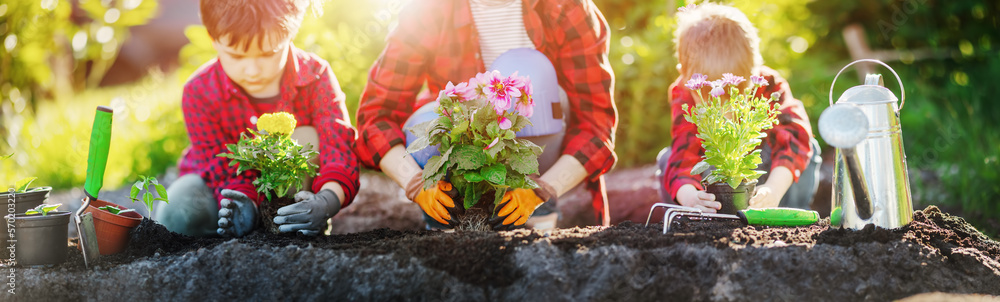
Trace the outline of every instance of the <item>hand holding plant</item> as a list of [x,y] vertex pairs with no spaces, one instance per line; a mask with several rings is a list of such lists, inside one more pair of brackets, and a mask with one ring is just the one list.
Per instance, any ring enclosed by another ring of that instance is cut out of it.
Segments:
[[302,146],[290,137],[296,126],[296,121],[293,115],[284,112],[265,114],[258,119],[257,125],[258,131],[247,129],[250,134],[242,133],[237,144],[227,144],[226,146],[230,153],[222,153],[217,156],[231,159],[230,166],[238,165],[238,174],[248,170],[257,170],[262,173],[253,183],[258,193],[264,194],[268,200],[272,200],[272,193],[278,197],[288,196],[290,192],[299,192],[304,186],[302,180],[310,176],[315,176],[318,166],[309,160],[319,154],[308,145]]
[[531,123],[528,118],[533,114],[533,102],[529,79],[515,75],[503,78],[497,70],[480,74],[466,82],[456,85],[449,83],[439,94],[437,111],[439,118],[419,124],[410,129],[419,138],[407,148],[407,152],[415,152],[436,144],[441,154],[429,159],[423,170],[423,187],[427,189],[437,185],[439,181],[447,180],[464,199],[463,206],[467,209],[478,203],[479,199],[490,190],[494,191],[494,203],[500,202],[506,191],[518,188],[533,189],[539,186],[527,176],[538,172],[538,157],[542,152],[542,148],[527,140],[515,138],[515,133]]
[[[701,139],[705,152],[702,161],[695,165],[691,172],[692,175],[700,174],[713,166],[717,168],[702,182],[708,184],[723,182],[735,189],[742,182],[756,179],[767,172],[755,170],[762,161],[758,147],[766,135],[763,131],[772,128],[777,122],[778,109],[771,103],[779,97],[779,93],[773,93],[768,99],[755,96],[759,87],[768,85],[767,80],[760,76],[751,76],[750,85],[741,91],[738,87],[746,79],[726,73],[722,79],[709,82],[706,75],[696,74],[687,82],[686,87],[695,91],[699,100],[693,109],[683,104],[686,120],[696,125],[698,129],[697,138]],[[701,87],[711,87],[710,98],[706,100],[702,94]],[[723,95],[728,95],[728,100],[723,99]]]

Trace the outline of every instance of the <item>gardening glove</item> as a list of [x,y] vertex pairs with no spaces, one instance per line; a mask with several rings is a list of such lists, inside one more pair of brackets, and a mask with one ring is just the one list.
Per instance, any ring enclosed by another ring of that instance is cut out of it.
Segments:
[[406,188],[406,196],[410,199],[417,203],[424,212],[433,219],[440,223],[448,226],[452,226],[452,219],[457,208],[452,198],[448,193],[453,189],[451,184],[444,181],[440,181],[432,188],[426,190],[422,187],[424,182],[421,171],[411,179]]
[[256,204],[247,196],[243,193],[236,191],[227,189],[223,189],[221,192],[223,199],[220,201],[221,207],[218,213],[219,216],[217,233],[224,237],[241,237],[250,233],[256,226],[258,218],[258,210]]
[[501,200],[497,205],[498,210],[490,222],[495,230],[508,230],[525,224],[536,208],[556,195],[554,188],[550,185],[535,177],[532,177],[539,186],[538,188],[532,190],[519,188],[506,192]]
[[337,214],[341,208],[341,201],[332,190],[325,189],[316,194],[307,191],[301,191],[295,194],[296,203],[279,208],[273,222],[278,225],[279,232],[285,233],[298,231],[300,233],[305,235],[314,236],[323,233],[328,225],[327,220]]

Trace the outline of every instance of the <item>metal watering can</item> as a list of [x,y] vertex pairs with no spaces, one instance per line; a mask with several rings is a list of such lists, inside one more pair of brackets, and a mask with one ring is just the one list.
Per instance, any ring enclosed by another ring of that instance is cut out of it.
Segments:
[[[832,225],[855,229],[861,229],[870,223],[883,228],[898,228],[910,222],[913,211],[900,125],[899,112],[905,102],[905,91],[899,77],[892,68],[881,61],[866,59],[852,62],[839,71],[831,86],[829,98],[832,105],[821,114],[818,126],[821,135],[828,144],[837,148],[833,180],[831,221]],[[864,85],[847,88],[834,105],[832,97],[834,85],[840,74],[849,67],[860,62],[872,62],[886,67],[896,76],[902,95],[902,102],[888,89],[884,87],[881,74],[867,74]]]

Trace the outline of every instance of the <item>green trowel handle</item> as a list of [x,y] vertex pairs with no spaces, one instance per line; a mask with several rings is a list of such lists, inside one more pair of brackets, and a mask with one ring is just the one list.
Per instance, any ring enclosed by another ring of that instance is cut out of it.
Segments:
[[99,192],[103,184],[103,179],[107,162],[111,138],[112,108],[105,106],[98,106],[97,108],[90,141],[87,171],[85,185],[85,193],[92,199],[96,200]]
[[818,222],[819,218],[819,214],[815,211],[790,208],[765,208],[763,209],[750,209],[742,210],[737,213],[740,218],[745,222],[750,225],[783,226],[799,226],[812,224]]

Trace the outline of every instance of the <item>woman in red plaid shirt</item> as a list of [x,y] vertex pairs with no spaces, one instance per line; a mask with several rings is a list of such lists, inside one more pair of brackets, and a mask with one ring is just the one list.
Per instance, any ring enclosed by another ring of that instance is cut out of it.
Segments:
[[781,206],[808,209],[818,185],[819,145],[813,137],[810,123],[803,104],[792,96],[787,81],[770,68],[762,65],[757,31],[744,14],[735,8],[716,4],[684,7],[677,15],[678,27],[675,33],[675,42],[681,76],[671,85],[672,131],[673,144],[659,153],[657,176],[661,179],[660,195],[663,201],[699,208],[712,214],[722,207],[714,195],[705,192],[701,181],[709,172],[699,175],[689,174],[694,165],[701,161],[705,151],[697,137],[697,127],[683,118],[682,105],[695,106],[695,98],[692,91],[681,85],[697,73],[704,74],[711,78],[721,78],[723,73],[730,73],[747,78],[751,75],[763,76],[770,84],[758,92],[758,96],[767,96],[779,91],[779,124],[766,131],[762,153],[763,162],[757,169],[769,172],[758,179],[762,183],[750,201],[750,206],[756,208]]
[[[566,93],[563,101],[558,96],[547,99],[536,98],[536,108],[550,106],[546,114],[536,113],[532,121],[538,128],[528,135],[547,145],[539,163],[543,174],[539,177],[541,189],[508,191],[517,209],[501,218],[505,227],[521,225],[541,207],[555,208],[550,201],[583,181],[592,194],[594,207],[599,215],[607,209],[602,176],[615,164],[614,135],[617,124],[617,114],[612,95],[613,75],[608,58],[610,28],[592,1],[551,0],[460,0],[456,1],[414,1],[400,14],[398,27],[388,38],[386,48],[372,67],[358,111],[359,129],[362,138],[356,146],[361,163],[383,171],[405,189],[408,197],[422,208],[430,226],[448,227],[451,216],[442,210],[456,205],[443,191],[450,191],[450,184],[445,183],[426,191],[422,188],[420,166],[405,150],[404,125],[417,109],[430,103],[447,82],[461,82],[487,70],[486,66],[502,70],[506,75],[514,71],[531,76],[534,90],[551,89]],[[542,227],[554,227],[555,212],[547,208],[548,223]],[[566,119],[562,120],[562,107],[567,109]]]
[[218,53],[218,58],[203,65],[185,84],[182,107],[191,145],[185,152],[179,166],[181,177],[168,188],[171,203],[158,205],[157,220],[172,231],[193,236],[244,236],[254,228],[258,219],[257,204],[261,201],[252,183],[259,173],[248,171],[238,174],[235,166],[229,166],[229,160],[215,155],[227,152],[225,145],[236,143],[246,128],[255,128],[256,118],[266,113],[285,112],[293,114],[300,127],[295,129],[292,137],[300,143],[318,147],[319,175],[308,184],[311,190],[296,193],[297,203],[280,208],[274,221],[282,232],[297,232],[315,236],[326,229],[327,220],[352,201],[359,187],[357,158],[351,150],[357,131],[352,127],[343,101],[345,97],[328,63],[314,55],[295,48],[290,41],[295,35],[306,11],[312,4],[312,0],[262,0],[258,1],[202,0],[200,8],[201,17]]

